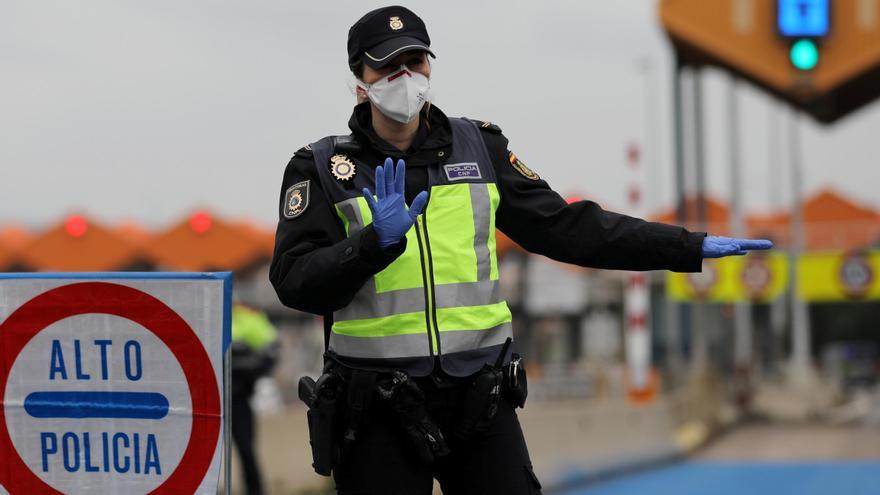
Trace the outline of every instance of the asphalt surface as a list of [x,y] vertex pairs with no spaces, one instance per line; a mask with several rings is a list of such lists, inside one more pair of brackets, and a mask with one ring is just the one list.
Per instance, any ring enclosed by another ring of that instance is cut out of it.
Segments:
[[[601,403],[584,401],[536,401],[517,411],[528,443],[530,454],[539,479],[549,486],[558,472],[572,466],[609,465],[618,460],[659,451],[667,451],[672,448],[671,421],[665,413],[668,408],[662,399],[655,404],[635,407],[623,402],[606,401]],[[314,493],[331,485],[328,479],[315,474],[312,470],[305,409],[298,405],[275,414],[260,417],[258,426],[258,456],[262,466],[267,493],[273,495],[286,495],[310,491]],[[241,479],[237,454],[233,456],[233,492],[241,495]]]
[[817,495],[821,494],[874,495],[880,494],[880,429],[862,426],[788,425],[756,424],[741,427],[722,437],[699,452],[692,460],[606,481],[564,492],[564,495],[621,495],[625,494],[678,495],[728,494],[773,495]]
[[744,494],[757,495],[875,495],[880,493],[880,461],[851,461],[807,462],[803,463],[696,461],[669,466],[632,476],[609,481],[581,489],[565,492],[565,495],[621,495],[625,494],[678,495],[740,495]]

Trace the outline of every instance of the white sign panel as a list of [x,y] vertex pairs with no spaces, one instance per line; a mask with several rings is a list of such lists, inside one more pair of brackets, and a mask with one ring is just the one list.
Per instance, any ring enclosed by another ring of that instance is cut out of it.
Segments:
[[223,359],[230,337],[231,277],[227,274],[0,274],[0,388],[2,403],[0,430],[0,494],[4,489],[11,495],[44,493],[217,494],[222,449]]

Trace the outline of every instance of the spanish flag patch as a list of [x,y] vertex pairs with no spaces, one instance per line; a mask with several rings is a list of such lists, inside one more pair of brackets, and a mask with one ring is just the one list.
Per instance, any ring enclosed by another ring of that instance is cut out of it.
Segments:
[[528,168],[514,153],[509,151],[509,160],[514,169],[518,171],[522,175],[527,178],[534,181],[541,180],[537,173]]

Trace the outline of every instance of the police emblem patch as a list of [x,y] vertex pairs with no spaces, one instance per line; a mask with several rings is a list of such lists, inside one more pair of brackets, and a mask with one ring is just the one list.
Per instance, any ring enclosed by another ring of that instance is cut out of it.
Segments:
[[309,187],[310,181],[306,180],[297,183],[291,186],[286,190],[283,211],[284,218],[291,219],[295,218],[304,212],[308,205],[309,201]]
[[515,169],[522,175],[527,178],[531,180],[540,180],[539,175],[527,167],[513,152],[509,152],[509,160],[514,169]]
[[404,26],[402,20],[398,17],[400,16],[392,16],[389,20],[389,25],[391,29],[396,31],[397,30],[403,29]]
[[330,170],[332,175],[339,181],[346,181],[352,179],[356,173],[356,166],[349,158],[341,154],[335,154],[330,159]]

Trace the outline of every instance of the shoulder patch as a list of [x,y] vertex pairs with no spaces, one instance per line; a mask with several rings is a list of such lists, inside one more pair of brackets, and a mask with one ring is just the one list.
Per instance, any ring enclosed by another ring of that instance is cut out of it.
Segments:
[[283,216],[288,219],[296,218],[304,212],[308,206],[309,202],[309,188],[310,180],[305,180],[292,185],[286,190],[283,208]]
[[310,144],[307,145],[297,150],[294,156],[296,157],[305,158],[309,159],[313,157],[313,153]]
[[501,128],[497,125],[487,121],[474,120],[474,121],[482,131],[486,131],[495,134],[501,134],[502,132]]
[[509,161],[515,170],[525,177],[531,180],[540,180],[539,175],[527,167],[514,153],[509,151]]

